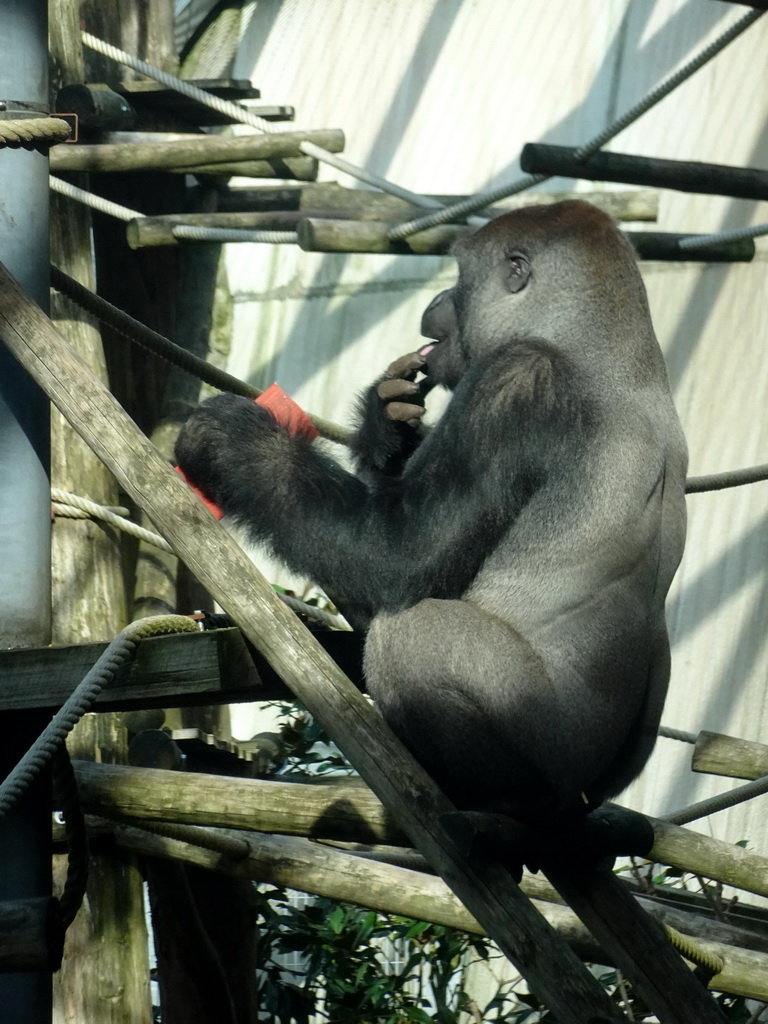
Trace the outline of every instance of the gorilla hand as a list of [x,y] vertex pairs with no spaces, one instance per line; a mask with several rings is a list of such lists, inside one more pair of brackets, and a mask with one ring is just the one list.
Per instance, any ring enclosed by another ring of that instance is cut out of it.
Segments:
[[379,398],[385,403],[386,413],[389,419],[404,423],[413,428],[418,427],[426,411],[425,406],[418,404],[422,400],[420,387],[415,382],[415,375],[424,367],[425,358],[416,351],[403,356],[394,361],[387,369],[385,376],[376,389]]
[[367,389],[361,397],[359,426],[350,443],[360,471],[372,481],[382,482],[399,476],[406,461],[424,438],[422,419],[426,411],[423,402],[423,386],[413,380],[424,367],[426,359],[418,352],[412,352],[399,358],[391,363],[384,375]]
[[221,394],[206,401],[193,412],[182,428],[175,446],[176,460],[185,478],[207,498],[221,508],[224,514],[229,514],[233,503],[233,492],[241,488],[245,466],[250,466],[252,474],[257,466],[266,473],[269,464],[281,458],[286,433],[271,413],[249,399],[229,394]]

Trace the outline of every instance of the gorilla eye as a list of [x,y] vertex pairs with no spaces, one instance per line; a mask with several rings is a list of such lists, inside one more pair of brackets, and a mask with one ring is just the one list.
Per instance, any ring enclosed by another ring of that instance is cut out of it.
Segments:
[[507,257],[508,277],[508,287],[511,293],[516,293],[524,289],[528,282],[531,271],[529,262],[523,255],[516,253]]

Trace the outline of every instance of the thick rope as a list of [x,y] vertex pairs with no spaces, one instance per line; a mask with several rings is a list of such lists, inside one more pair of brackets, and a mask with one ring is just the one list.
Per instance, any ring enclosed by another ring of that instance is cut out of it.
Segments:
[[[750,26],[765,12],[759,9],[745,14],[708,46],[649,93],[637,104],[579,149],[576,154],[576,159],[585,160],[607,142],[635,121],[670,93]],[[530,188],[534,185],[549,179],[550,175],[527,175],[511,185],[503,186],[475,196],[444,208],[438,212],[410,220],[390,230],[387,237],[391,240],[397,240],[427,228],[459,219],[486,206]]]
[[[204,382],[220,390],[252,398],[258,398],[263,392],[190,353],[163,336],[142,324],[126,313],[94,293],[56,267],[51,266],[51,279],[53,287],[131,341],[140,345],[166,361],[196,376]],[[321,436],[337,443],[348,443],[349,431],[329,421],[310,414],[310,419]]]
[[664,817],[660,819],[676,825],[684,825],[717,812],[727,809],[754,798],[768,793],[768,774],[755,780],[726,792],[696,803]]
[[69,518],[97,518],[130,535],[166,551],[172,551],[171,545],[161,536],[136,524],[130,520],[116,513],[112,510],[87,499],[56,488],[51,488],[52,506],[55,514]]
[[78,720],[89,710],[103,688],[113,680],[118,670],[134,655],[139,641],[146,637],[171,633],[198,632],[196,622],[184,616],[167,615],[141,619],[128,625],[109,645],[37,739],[0,786],[0,819],[6,814],[26,787],[52,758]]
[[71,131],[70,125],[64,119],[53,117],[39,117],[41,118],[0,119],[0,148],[20,148],[45,152],[53,145],[64,142],[70,137]]
[[78,187],[53,175],[49,175],[49,185],[53,191],[86,205],[98,211],[126,222],[139,218],[143,218],[144,214],[103,198]]
[[85,894],[88,876],[88,842],[85,820],[79,798],[75,776],[66,746],[61,744],[53,757],[53,775],[54,793],[58,809],[63,813],[68,850],[68,868],[63,892],[58,902],[58,922],[62,929],[66,930],[77,914]]
[[[233,836],[225,832],[204,827],[142,819],[130,818],[117,814],[107,818],[120,826],[134,828],[205,849],[221,854],[235,861],[247,858],[251,852],[250,844],[246,839]],[[100,816],[105,816],[103,811],[99,811]]]
[[687,493],[699,493],[719,490],[761,482],[768,480],[768,463],[751,467],[710,475],[688,478],[685,489]]
[[692,938],[665,924],[664,929],[668,938],[681,955],[690,962],[702,968],[712,977],[720,973],[725,968],[725,959],[714,952],[705,949]]
[[235,242],[267,243],[274,244],[298,244],[298,234],[294,231],[275,231],[209,227],[190,225],[175,225],[172,229],[173,238],[188,240],[216,242],[220,243]]

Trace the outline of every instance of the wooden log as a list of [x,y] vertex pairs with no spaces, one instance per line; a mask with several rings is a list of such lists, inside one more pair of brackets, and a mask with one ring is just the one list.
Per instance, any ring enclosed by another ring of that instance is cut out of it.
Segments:
[[[237,213],[180,214],[136,219],[126,224],[126,236],[129,246],[133,249],[156,246],[176,245],[179,241],[173,234],[174,227],[181,225],[211,228],[274,231],[295,231],[299,222],[306,218],[308,214],[302,211],[287,210],[280,211]],[[332,215],[337,219],[352,219],[357,217],[357,212],[335,210]],[[311,216],[321,218],[327,215],[323,210],[311,211]]]
[[[332,794],[324,786],[259,780],[228,780],[225,788],[220,779],[190,774],[173,778],[145,769],[79,764],[75,767],[87,809],[108,809],[117,814],[179,823],[241,828],[254,827],[264,831],[338,839],[345,836],[358,842],[401,843],[402,834],[375,796],[367,790],[351,787],[340,796],[338,787]],[[768,898],[768,858],[742,848],[653,818],[654,844],[648,855],[649,861],[670,865]]]
[[[438,819],[453,808],[360,693],[331,661],[298,620],[280,601],[249,559],[147,441],[111,395],[87,371],[39,309],[22,291],[4,266],[0,270],[0,337],[148,514],[195,574],[294,690],[393,813],[427,859],[432,862],[479,922],[523,973],[543,1003],[572,1024],[619,1021],[623,1018],[601,987],[529,903],[500,864],[469,861],[446,839]],[[680,986],[680,1001],[687,998],[686,985]]]
[[654,844],[648,856],[649,861],[673,866],[761,896],[768,897],[768,858],[731,844],[657,819],[650,819],[654,829]]
[[742,779],[753,780],[768,774],[768,745],[701,730],[697,737],[692,760],[692,771]]
[[[429,255],[447,255],[456,241],[473,233],[476,229],[462,225],[444,225],[420,231],[402,240],[390,240],[387,235],[392,226],[389,222],[359,221],[309,218],[298,223],[298,243],[305,251]],[[751,239],[725,243],[715,243],[693,250],[680,250],[679,243],[682,239],[699,236],[657,232],[624,232],[635,249],[639,259],[646,260],[722,262],[727,261],[750,261],[756,249]]]
[[[617,965],[631,980],[635,990],[662,1021],[698,1023],[721,1021],[725,1019],[704,988],[692,976],[667,938],[661,925],[642,910],[611,869],[605,868],[583,873],[563,866],[544,863],[542,870],[603,948],[609,950]],[[681,1005],[679,985],[685,988],[685,1004]]]
[[[359,219],[384,220],[402,220],[423,213],[423,209],[397,197],[367,189],[346,188],[334,183],[324,182],[297,186],[223,189],[219,194],[217,209],[221,212],[255,212],[305,210],[308,217],[313,209],[329,211],[336,210],[357,212]],[[655,221],[658,214],[658,192],[647,189],[638,191],[566,192],[552,192],[524,193],[479,211],[479,215],[493,217],[508,211],[532,205],[551,204],[569,198],[578,198],[592,203],[618,221]],[[462,195],[433,195],[429,197],[448,206],[469,197]]]
[[591,180],[608,181],[707,194],[713,194],[760,200],[768,199],[768,171],[754,168],[744,168],[697,162],[670,160],[602,151],[598,151],[582,161],[575,160],[576,148],[546,144],[530,143],[524,146],[521,156],[521,168],[527,173],[553,175]]
[[367,787],[354,784],[354,780],[333,786],[285,781],[229,778],[207,774],[180,773],[159,769],[93,765],[87,762],[75,762],[75,768],[81,800],[85,809],[94,814],[115,815],[188,824],[249,829],[265,832],[368,843],[403,844],[407,839],[390,814]]
[[303,132],[285,132],[269,134],[236,136],[204,135],[162,143],[95,144],[55,147],[51,152],[51,171],[55,173],[67,171],[86,171],[92,173],[106,173],[160,170],[175,170],[206,165],[228,164],[244,161],[258,161],[302,156],[301,143],[307,141],[333,152],[341,152],[344,147],[344,133],[337,129]]
[[392,241],[386,236],[392,226],[391,222],[355,220],[351,221],[306,218],[297,227],[299,245],[303,250],[313,252],[337,252],[382,254],[447,255],[456,241],[473,233],[476,229],[463,225],[442,225],[418,232],[405,239]]
[[[143,884],[135,859],[102,847],[91,850],[85,901],[66,933],[61,964],[53,979],[53,1022],[100,1019],[103,1024],[126,1024],[152,1016],[148,980],[149,966]],[[56,645],[110,640],[127,620],[121,538],[111,528],[103,528],[90,521],[56,518],[52,528],[52,641]],[[119,504],[117,483],[106,468],[59,413],[53,409],[51,420],[51,478],[55,486],[107,505]],[[51,194],[51,256],[58,266],[91,288],[95,288],[91,210],[55,194]],[[80,4],[75,0],[49,0],[49,41],[56,82],[64,87],[83,80],[84,72],[80,25]],[[100,332],[95,321],[59,292],[51,293],[51,315],[72,347],[103,383],[108,377]],[[109,762],[125,752],[126,733],[115,716],[89,716],[80,722],[69,739],[69,749],[80,756]],[[68,857],[62,853],[53,854],[54,892],[62,893],[68,870]],[[109,105],[116,117],[126,105],[119,95],[102,90],[102,114]],[[75,183],[87,188],[87,182],[76,179]]]
[[[262,202],[266,208],[240,211],[234,210],[194,214],[176,214],[142,218],[129,222],[126,229],[128,242],[132,249],[158,245],[176,245],[177,241],[173,234],[173,225],[184,225],[247,230],[293,231],[303,219],[396,221],[424,211],[398,198],[365,190],[352,190],[325,183],[292,188],[243,190],[268,193],[262,200],[256,199],[252,203]],[[633,220],[655,219],[657,208],[654,192],[638,193],[596,193],[597,205],[614,215],[619,210]],[[527,200],[507,207],[495,206],[487,211],[490,216],[497,216],[509,209],[542,203],[542,196],[518,197]],[[309,208],[305,202],[309,195],[317,196],[317,209]],[[613,196],[625,196],[624,202],[600,202]],[[284,206],[271,206],[271,195],[278,203],[283,196]],[[547,205],[563,197],[559,194],[553,198],[546,194]],[[630,197],[639,197],[633,207]],[[348,206],[342,205],[346,198]]]
[[[317,843],[291,837],[261,836],[254,842],[249,841],[249,856],[237,862],[195,845],[119,824],[114,830],[118,843],[137,853],[174,860],[233,875],[350,902],[382,912],[407,916],[476,934],[486,932],[438,877],[340,852]],[[700,936],[700,924],[693,915],[672,914],[655,904],[653,916],[695,937],[698,946],[725,961],[723,969],[709,981],[709,989],[764,1000],[768,991],[768,954],[735,946],[740,931],[726,925],[719,934],[731,940],[731,944]],[[599,944],[571,910],[557,903],[533,899],[536,910],[581,958],[594,963],[615,965],[614,956]],[[662,1018],[673,1022],[676,1016]],[[243,833],[224,833],[240,837]]]

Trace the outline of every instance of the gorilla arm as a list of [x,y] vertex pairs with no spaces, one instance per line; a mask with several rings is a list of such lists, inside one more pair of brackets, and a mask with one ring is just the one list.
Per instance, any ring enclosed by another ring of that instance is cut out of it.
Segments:
[[[345,470],[315,446],[282,430],[270,415],[247,400],[224,394],[207,402],[189,420],[177,441],[177,459],[188,478],[231,516],[247,528],[254,539],[268,542],[276,555],[295,571],[306,574],[330,592],[344,610],[357,610],[365,619],[381,609],[395,611],[427,597],[456,598],[466,591],[486,557],[493,551],[547,472],[544,463],[566,445],[579,448],[578,428],[560,421],[560,409],[570,409],[574,403],[568,393],[573,369],[545,346],[524,343],[478,357],[460,383],[444,416],[385,491],[376,491]],[[562,402],[555,393],[558,387],[565,391]]]

